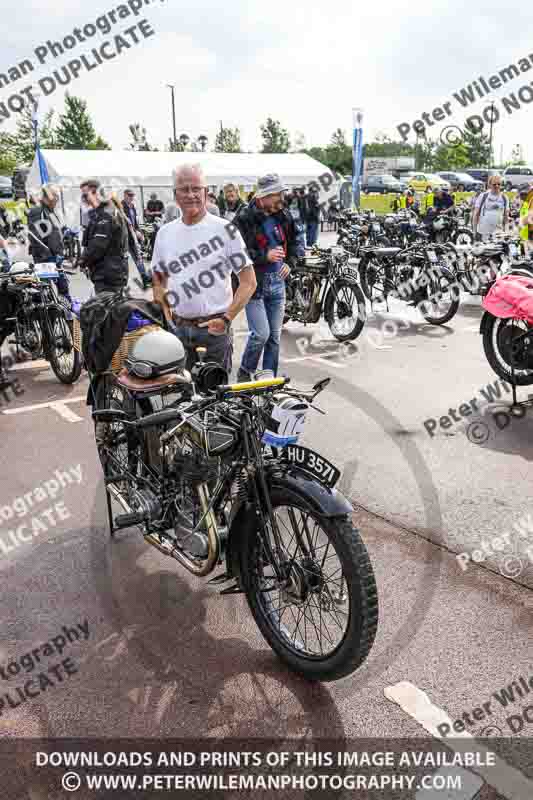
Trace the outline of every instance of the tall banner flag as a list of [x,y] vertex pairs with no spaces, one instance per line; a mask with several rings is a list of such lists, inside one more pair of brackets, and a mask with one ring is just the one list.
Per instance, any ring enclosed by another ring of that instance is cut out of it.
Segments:
[[39,105],[37,96],[35,96],[31,115],[33,132],[33,140],[35,151],[35,155],[38,161],[41,184],[49,183],[49,175],[46,163],[41,151],[39,143],[39,133],[38,128],[39,124],[38,113]]
[[363,150],[362,133],[363,113],[361,108],[353,108],[353,170],[352,193],[354,205],[359,208],[360,200],[360,187],[359,182],[362,170],[362,154]]

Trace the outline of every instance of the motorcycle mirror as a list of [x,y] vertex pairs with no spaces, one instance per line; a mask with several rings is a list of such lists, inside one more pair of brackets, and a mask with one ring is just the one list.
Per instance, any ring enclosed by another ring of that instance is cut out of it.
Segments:
[[329,384],[332,378],[328,377],[316,383],[313,387],[313,391],[317,393],[317,394],[324,390]]

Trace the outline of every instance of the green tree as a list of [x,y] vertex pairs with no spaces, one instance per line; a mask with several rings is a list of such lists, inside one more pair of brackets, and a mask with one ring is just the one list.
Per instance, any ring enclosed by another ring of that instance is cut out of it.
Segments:
[[4,133],[0,133],[0,174],[10,176],[17,165],[17,159],[14,153],[14,138],[12,135]]
[[382,158],[402,156],[415,156],[415,146],[404,142],[389,141],[384,141],[386,135],[382,135],[375,141],[363,144],[363,158]]
[[483,167],[487,165],[491,157],[490,148],[490,141],[488,135],[481,133],[472,133],[466,127],[463,133],[463,142],[466,148],[468,155],[468,166],[473,167]]
[[153,150],[147,140],[147,133],[146,128],[142,127],[139,122],[128,125],[131,137],[130,149],[138,151],[149,151]]
[[215,138],[215,152],[238,153],[242,152],[241,148],[240,133],[239,128],[232,128],[221,126],[221,127]]
[[341,128],[337,128],[332,135],[331,140],[331,146],[341,149],[345,148],[347,145],[344,132]]
[[434,169],[437,171],[463,171],[466,167],[471,166],[469,159],[468,149],[465,144],[461,143],[453,146],[441,144],[436,148],[434,155]]
[[[0,147],[7,150],[19,165],[25,164],[29,166],[33,161],[35,151],[34,142],[34,131],[31,108],[25,107],[19,114],[15,134],[2,134],[3,138],[0,142]],[[39,142],[42,149],[55,148],[55,134],[53,124],[54,111],[50,110],[41,120],[39,126]]]
[[87,103],[83,99],[65,93],[65,110],[60,116],[58,125],[56,129],[56,146],[61,149],[83,150],[87,149],[98,150],[111,149],[107,143],[97,134],[93,123],[87,108]]
[[269,117],[264,125],[260,125],[261,134],[263,141],[262,153],[287,153],[290,148],[290,139],[288,131],[282,127],[280,122]]

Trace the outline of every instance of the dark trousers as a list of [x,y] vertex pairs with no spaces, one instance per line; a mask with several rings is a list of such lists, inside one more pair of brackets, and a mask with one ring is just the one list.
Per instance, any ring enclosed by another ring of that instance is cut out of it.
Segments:
[[232,367],[233,345],[233,334],[231,330],[227,333],[220,335],[209,334],[207,328],[200,328],[196,326],[183,325],[174,327],[174,331],[184,346],[187,358],[186,363],[186,369],[190,370],[199,360],[196,350],[197,347],[205,347],[207,351],[204,361],[220,364],[230,374]]

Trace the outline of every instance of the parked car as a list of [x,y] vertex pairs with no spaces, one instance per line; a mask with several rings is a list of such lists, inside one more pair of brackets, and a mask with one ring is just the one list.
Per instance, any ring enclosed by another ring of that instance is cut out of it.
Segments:
[[13,188],[11,179],[8,177],[0,176],[0,198],[11,199],[13,195]]
[[503,172],[502,176],[504,189],[510,191],[518,188],[519,186],[533,182],[533,167],[525,165],[507,167]]
[[386,175],[369,175],[362,183],[362,191],[366,193],[373,192],[381,193],[396,192],[401,192],[401,184],[394,176],[385,174]]
[[30,169],[24,167],[20,167],[15,169],[12,180],[14,200],[26,199],[26,182]]
[[450,189],[450,185],[448,181],[445,180],[438,175],[430,173],[424,173],[418,172],[413,174],[409,181],[409,188],[413,189],[417,192],[428,192],[433,190],[438,187],[445,189]]
[[464,170],[465,172],[473,178],[479,181],[483,182],[483,186],[485,187],[487,183],[489,176],[494,175],[501,175],[501,170],[494,169],[478,168]]
[[484,188],[485,185],[483,181],[477,180],[465,172],[439,172],[438,175],[442,178],[450,183],[452,191],[468,191],[476,191]]

